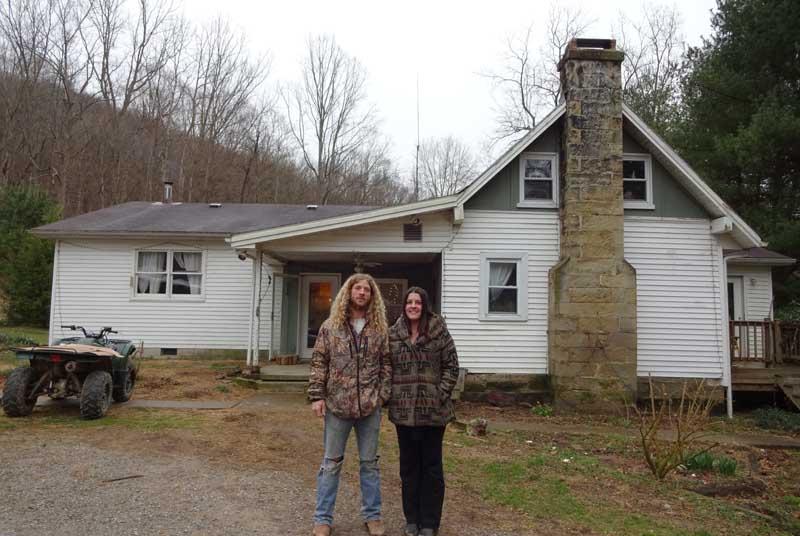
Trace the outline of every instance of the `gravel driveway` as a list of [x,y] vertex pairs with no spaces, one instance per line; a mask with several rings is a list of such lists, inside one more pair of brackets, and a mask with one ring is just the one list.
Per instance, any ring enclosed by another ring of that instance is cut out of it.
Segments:
[[[303,486],[291,474],[274,471],[247,471],[207,465],[200,459],[182,456],[166,460],[139,454],[120,455],[118,451],[108,451],[74,442],[43,442],[42,438],[10,437],[6,431],[6,437],[0,436],[0,479],[3,496],[0,500],[0,536],[21,536],[51,534],[84,536],[97,534],[132,535],[206,535],[217,534],[310,535],[310,514],[313,509],[314,490]],[[337,508],[337,534],[365,534],[358,518],[358,493],[354,486],[342,481]],[[141,477],[111,481],[136,475]]]

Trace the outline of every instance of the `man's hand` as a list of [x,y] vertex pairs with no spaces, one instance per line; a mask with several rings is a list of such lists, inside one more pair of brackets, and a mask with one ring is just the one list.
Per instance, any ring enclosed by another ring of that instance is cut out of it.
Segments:
[[324,417],[326,413],[326,405],[324,400],[318,400],[313,402],[312,402],[311,406],[312,410],[317,417]]

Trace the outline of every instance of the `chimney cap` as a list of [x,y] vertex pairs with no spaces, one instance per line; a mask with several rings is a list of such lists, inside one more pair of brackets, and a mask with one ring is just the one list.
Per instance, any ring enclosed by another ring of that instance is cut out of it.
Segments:
[[593,49],[616,50],[616,39],[588,38],[572,38],[568,44],[568,48],[573,49],[587,49],[585,48]]
[[616,39],[573,38],[569,42],[563,56],[559,62],[558,67],[559,71],[563,70],[567,61],[572,60],[599,61],[621,63],[624,57],[624,53],[616,48]]

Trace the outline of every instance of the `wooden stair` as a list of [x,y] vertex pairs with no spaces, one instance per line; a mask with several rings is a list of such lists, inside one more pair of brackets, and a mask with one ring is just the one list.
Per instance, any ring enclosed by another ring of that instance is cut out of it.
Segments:
[[800,376],[794,376],[787,378],[778,376],[776,379],[777,386],[794,405],[800,411]]
[[784,365],[762,368],[756,368],[736,366],[732,367],[732,383],[734,392],[751,392],[755,391],[768,392],[781,391],[800,410],[800,365]]

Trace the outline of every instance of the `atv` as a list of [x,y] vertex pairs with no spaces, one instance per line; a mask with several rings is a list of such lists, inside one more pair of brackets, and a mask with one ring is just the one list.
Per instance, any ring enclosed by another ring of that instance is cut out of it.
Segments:
[[18,359],[27,359],[31,365],[14,369],[6,381],[2,396],[3,411],[11,418],[31,415],[39,395],[45,394],[54,400],[74,396],[80,399],[80,416],[85,419],[96,419],[104,416],[112,402],[127,402],[131,397],[138,375],[138,360],[134,359],[136,348],[130,340],[108,339],[107,335],[118,333],[110,327],[103,327],[99,333],[93,333],[80,326],[71,325],[60,327],[83,332],[83,337],[78,336],[59,339],[53,346],[36,346],[14,349]]

